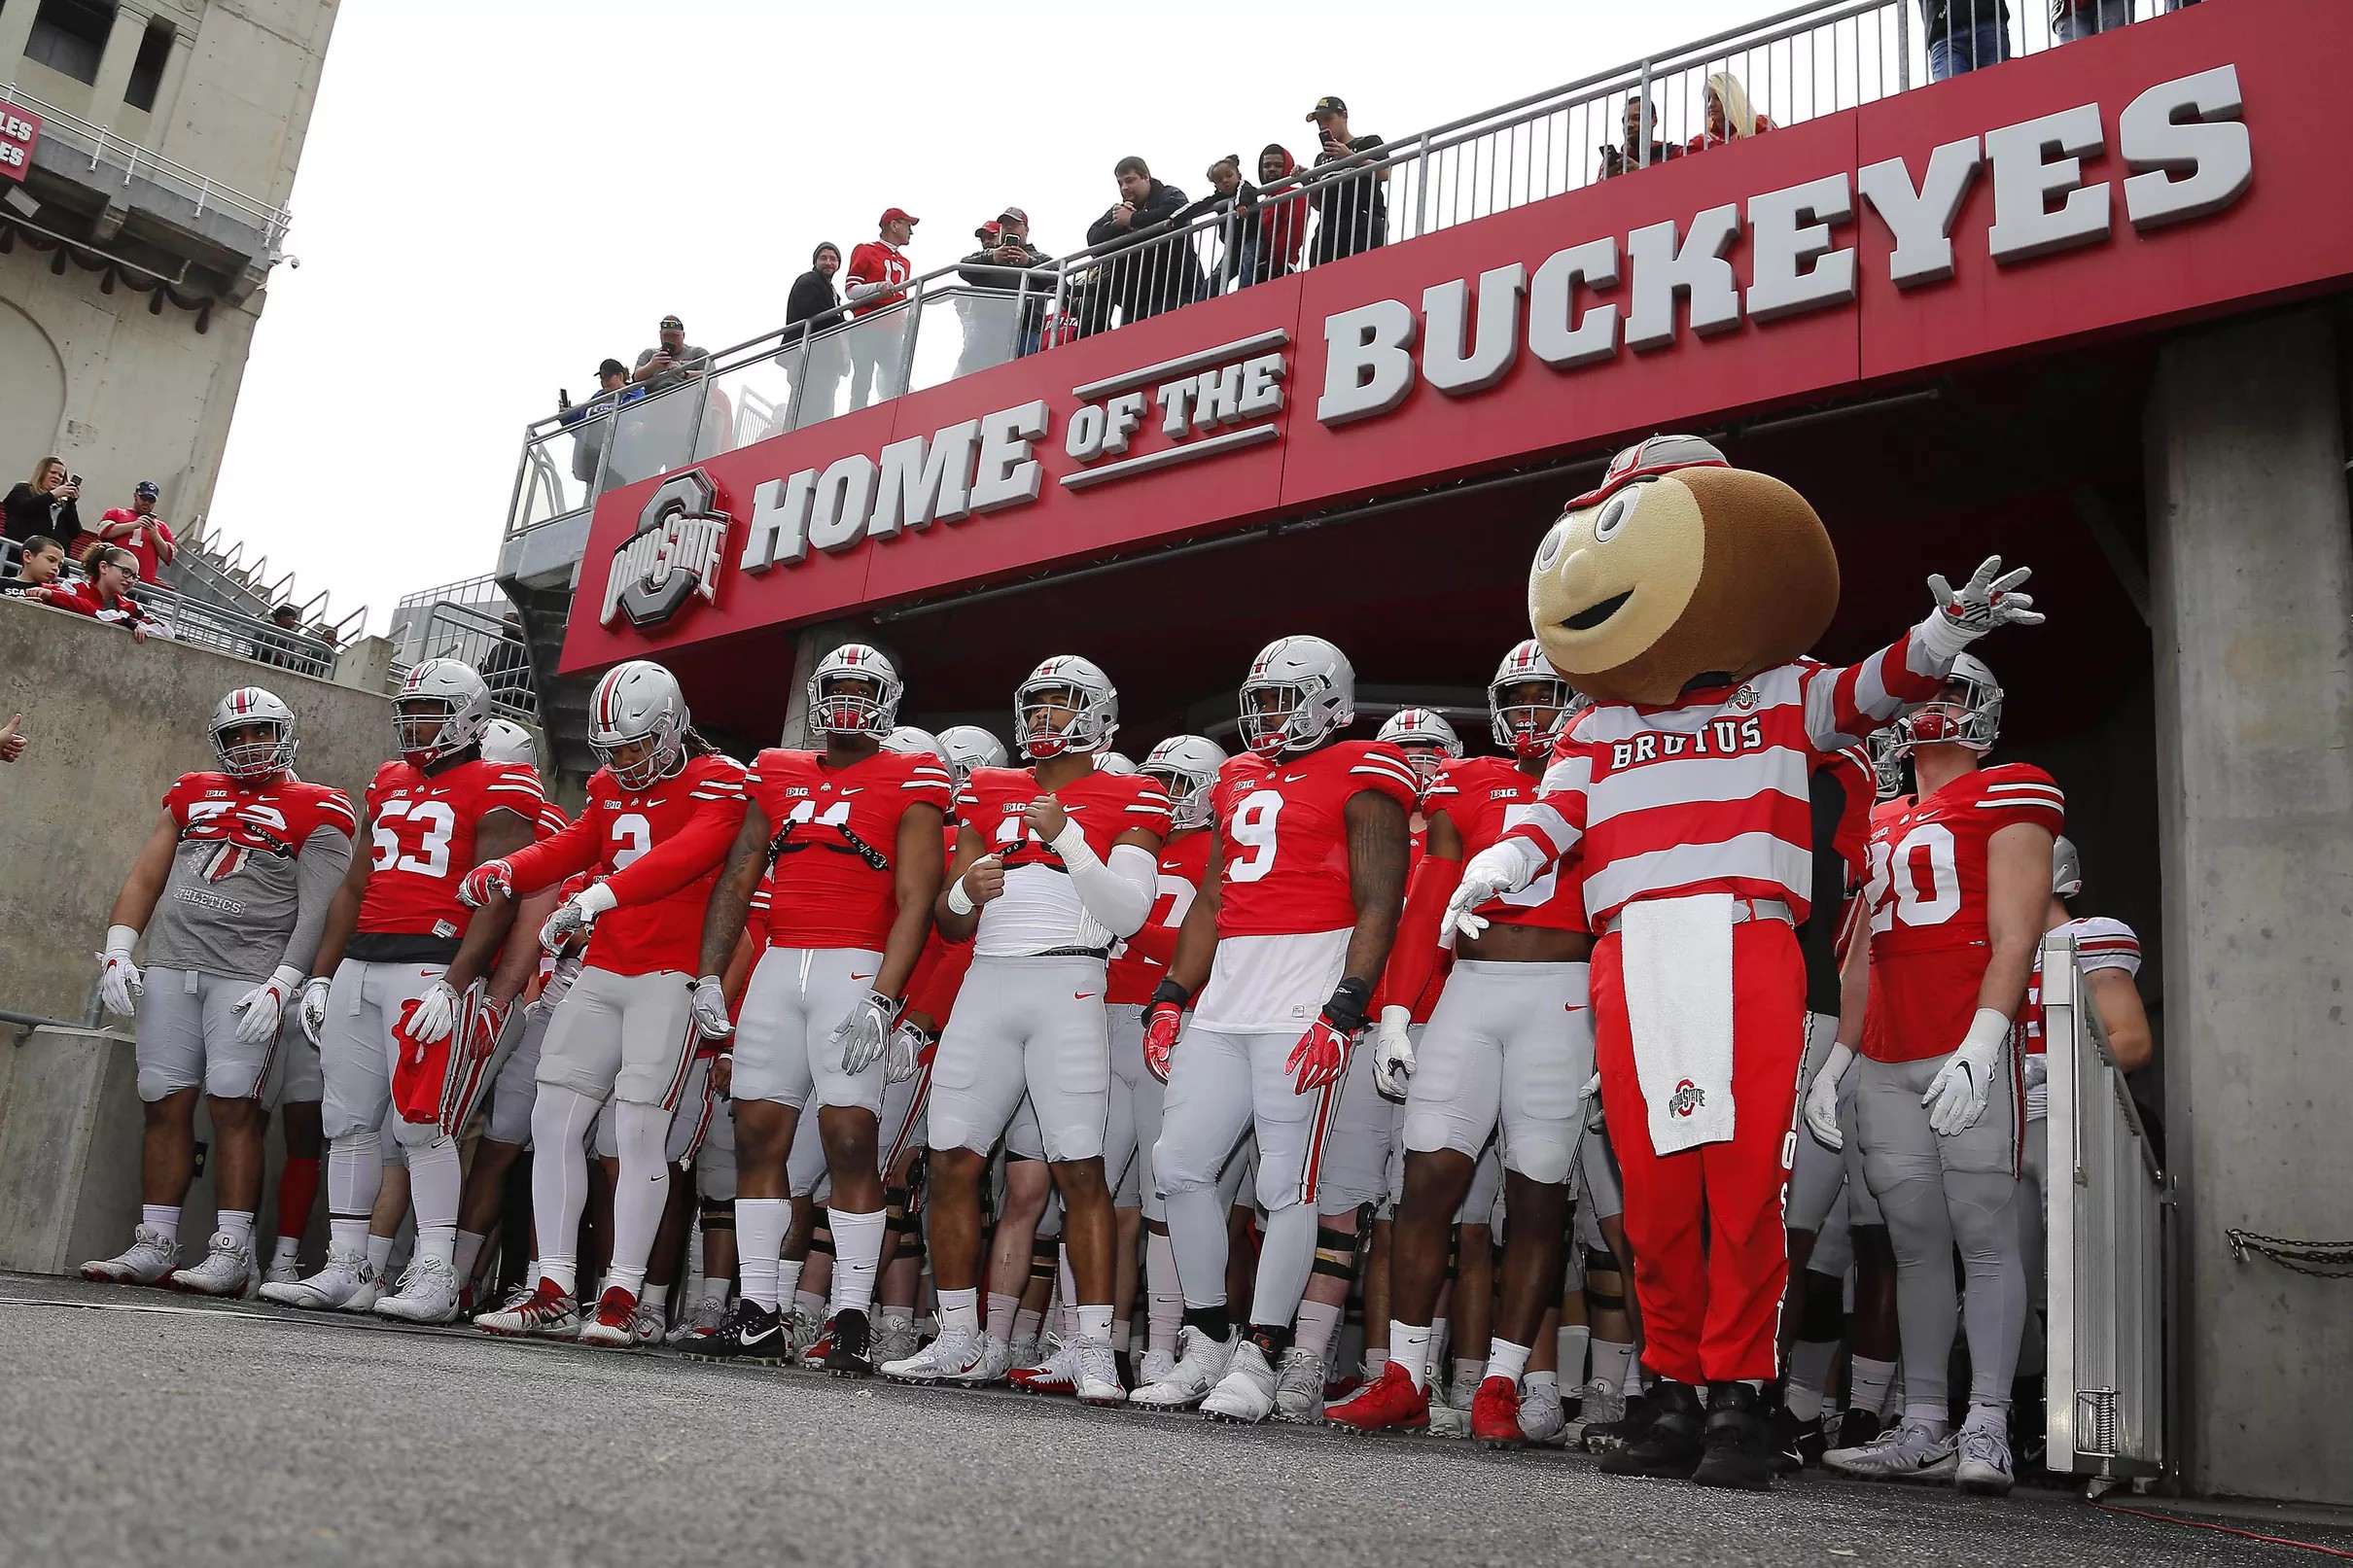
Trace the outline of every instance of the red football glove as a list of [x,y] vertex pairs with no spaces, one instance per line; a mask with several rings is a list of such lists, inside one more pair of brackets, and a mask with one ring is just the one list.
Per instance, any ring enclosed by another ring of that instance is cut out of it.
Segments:
[[484,996],[474,1010],[469,1045],[472,1060],[477,1062],[487,1061],[493,1056],[505,1027],[510,1005],[491,1002]]
[[486,861],[468,872],[462,880],[458,893],[460,902],[468,908],[478,908],[487,903],[493,893],[513,897],[512,873],[509,862],[503,857]]
[[1302,1037],[1287,1062],[1285,1070],[1296,1074],[1295,1094],[1305,1096],[1336,1081],[1345,1068],[1352,1035],[1362,1027],[1371,986],[1363,980],[1344,978],[1317,1019]]
[[1144,1012],[1143,1059],[1148,1070],[1164,1084],[1168,1081],[1171,1068],[1171,1055],[1178,1037],[1184,1007],[1189,995],[1184,987],[1172,980],[1162,980]]

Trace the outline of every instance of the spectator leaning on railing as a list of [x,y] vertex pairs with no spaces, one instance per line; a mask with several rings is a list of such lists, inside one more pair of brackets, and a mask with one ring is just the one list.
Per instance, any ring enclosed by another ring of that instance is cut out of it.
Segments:
[[[869,318],[904,300],[902,286],[912,277],[912,266],[903,251],[920,220],[896,206],[886,209],[878,223],[878,239],[855,247],[846,272],[848,310],[853,318]],[[854,409],[896,395],[899,389],[892,384],[903,347],[906,314],[895,312],[867,322],[847,335],[852,373],[850,406]]]
[[1188,206],[1184,192],[1154,179],[1143,159],[1133,156],[1119,159],[1113,170],[1120,197],[1087,231],[1088,245],[1099,252],[1132,248],[1133,255],[1117,255],[1099,261],[1086,314],[1085,331],[1092,333],[1107,327],[1110,308],[1119,307],[1123,322],[1132,323],[1187,304],[1202,295],[1205,283],[1198,259],[1182,238],[1147,243],[1169,233],[1173,222]]
[[1656,102],[1630,94],[1624,109],[1622,145],[1600,147],[1600,178],[1610,178],[1646,165],[1641,154],[1646,127],[1649,142],[1648,164],[1656,164],[1681,155],[1683,149],[1660,137],[1660,121]]
[[153,480],[141,480],[135,487],[132,506],[105,511],[98,532],[98,540],[123,546],[138,559],[138,576],[142,582],[158,582],[159,566],[171,564],[176,555],[176,540],[168,524],[154,514],[160,489]]
[[[606,358],[597,368],[598,393],[579,405],[572,402],[567,389],[560,389],[557,405],[559,425],[573,426],[639,401],[648,395],[648,387],[630,383],[628,370],[617,359]],[[577,432],[572,466],[573,477],[584,484],[595,480],[599,449],[607,436],[603,426]],[[617,474],[613,482],[624,482]]]
[[2009,17],[2005,0],[1919,0],[1931,78],[1938,81],[2006,60],[2009,56],[2008,36]]
[[707,350],[686,344],[682,320],[674,314],[662,318],[657,330],[657,345],[640,353],[632,379],[644,385],[650,395],[668,390],[703,374],[708,368],[710,356]]
[[138,558],[121,545],[93,542],[81,557],[86,578],[69,594],[53,591],[44,603],[129,629],[135,641],[144,643],[150,635],[169,637],[168,631],[130,595],[137,582]]
[[1205,287],[1205,294],[1214,295],[1256,281],[1258,242],[1257,189],[1245,179],[1239,154],[1229,154],[1214,159],[1207,171],[1211,193],[1195,201],[1177,215],[1174,223],[1180,227],[1204,214],[1217,214],[1224,220],[1217,228],[1218,261]]
[[996,310],[961,311],[966,330],[956,374],[962,375],[1000,362],[997,356],[1009,351],[1020,357],[1036,352],[1044,311],[1055,294],[1051,260],[1028,242],[1026,212],[1010,206],[995,220],[974,230],[981,247],[959,261],[960,277],[972,289],[993,294],[1021,295],[1018,323],[1007,321]]
[[[1296,268],[1304,252],[1311,207],[1306,192],[1294,188],[1259,199],[1256,211],[1258,229],[1253,282],[1261,282],[1285,275]],[[1292,176],[1299,167],[1292,154],[1278,142],[1264,146],[1258,159],[1258,186],[1265,189]]]
[[304,669],[314,662],[298,654],[298,645],[292,640],[299,632],[300,611],[294,604],[281,604],[270,614],[270,623],[286,635],[283,639],[266,634],[260,634],[249,646],[249,656],[257,662],[289,669]]
[[[813,251],[811,268],[794,280],[789,295],[786,321],[787,329],[800,328],[810,334],[825,333],[843,320],[840,297],[833,280],[843,264],[839,248],[831,242],[821,242]],[[808,342],[799,417],[804,424],[832,415],[841,383],[848,373],[847,352],[838,334],[831,336],[812,336]]]
[[[1311,256],[1316,265],[1387,244],[1386,186],[1389,176],[1387,166],[1365,168],[1364,173],[1336,176],[1317,187],[1314,200],[1317,221]],[[1381,149],[1385,144],[1377,135],[1352,135],[1346,101],[1328,94],[1317,101],[1305,118],[1317,126],[1320,149],[1313,163],[1318,167]]]
[[84,532],[77,508],[80,486],[61,458],[53,455],[44,458],[36,467],[29,481],[13,486],[0,505],[5,513],[4,537],[20,541],[38,535],[57,540],[72,553]]
[[2132,0],[2051,0],[2051,23],[2055,42],[2068,42],[2125,26],[2132,21]]
[[74,594],[74,587],[59,582],[65,560],[65,549],[59,541],[45,536],[36,536],[22,542],[16,577],[0,582],[0,594],[47,604],[53,593]]
[[1731,141],[1751,137],[1774,128],[1769,118],[1753,111],[1743,85],[1730,72],[1709,73],[1705,87],[1705,122],[1703,131],[1690,139],[1685,151],[1696,154]]

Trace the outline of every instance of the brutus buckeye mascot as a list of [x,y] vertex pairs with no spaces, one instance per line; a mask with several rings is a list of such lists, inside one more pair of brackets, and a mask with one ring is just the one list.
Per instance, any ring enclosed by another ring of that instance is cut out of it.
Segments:
[[1775,1328],[1787,1269],[1782,1210],[1806,1027],[1805,973],[1794,926],[1808,915],[1811,840],[1808,776],[1817,763],[1935,694],[1958,653],[1998,624],[2040,622],[2017,585],[2028,575],[1989,559],[1958,592],[1931,576],[1937,607],[1905,636],[1860,664],[1837,669],[1803,657],[1828,627],[1839,597],[1839,569],[1827,532],[1808,502],[1776,478],[1736,469],[1705,440],[1662,435],[1617,455],[1598,488],[1571,502],[1538,547],[1528,582],[1531,628],[1558,670],[1594,702],[1562,736],[1528,820],[1467,863],[1447,913],[1448,928],[1476,935],[1481,904],[1526,886],[1563,855],[1581,855],[1596,947],[1591,981],[1599,1075],[1610,1139],[1620,1162],[1653,1390],[1647,1429],[1602,1462],[1610,1473],[1687,1478],[1708,1485],[1767,1489],[1772,1458],[1761,1389],[1777,1372]]

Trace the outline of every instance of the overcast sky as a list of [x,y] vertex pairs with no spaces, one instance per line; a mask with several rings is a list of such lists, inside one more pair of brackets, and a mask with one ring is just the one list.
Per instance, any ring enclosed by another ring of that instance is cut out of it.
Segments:
[[1062,255],[1114,198],[1111,163],[1131,152],[1193,196],[1212,158],[1280,141],[1304,158],[1315,147],[1305,111],[1325,92],[1349,101],[1353,130],[1395,138],[1769,15],[1775,0],[1310,5],[1089,7],[900,4],[843,9],[761,0],[346,0],[335,31],[293,197],[292,250],[302,265],[273,273],[213,505],[213,524],[297,575],[301,596],[329,588],[336,616],[365,602],[379,632],[399,595],[493,569],[525,423],[552,411],[558,387],[585,396],[604,356],[633,361],[666,312],[683,316],[691,342],[716,350],[782,326],[787,290],[821,239],[850,248],[896,203],[924,220],[908,252],[920,273],[971,250],[971,228],[1010,203],[1031,213],[1036,244]]

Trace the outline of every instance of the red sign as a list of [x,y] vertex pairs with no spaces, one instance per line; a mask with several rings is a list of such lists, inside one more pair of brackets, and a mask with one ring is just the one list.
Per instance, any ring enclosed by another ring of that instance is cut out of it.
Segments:
[[21,182],[30,170],[33,152],[38,142],[42,122],[41,117],[0,98],[0,179]]
[[[2353,52],[2353,8],[2320,0],[2235,0],[2168,16],[1220,297],[713,459],[700,466],[710,504],[690,514],[646,480],[600,500],[579,582],[583,605],[676,606],[673,615],[575,614],[562,666],[567,673],[750,629],[797,623],[1176,540],[1757,409],[1919,380],[1975,361],[2239,309],[2353,278],[2353,204],[2338,200],[2333,63]],[[725,535],[717,565],[689,593],[666,587],[692,514]]]

